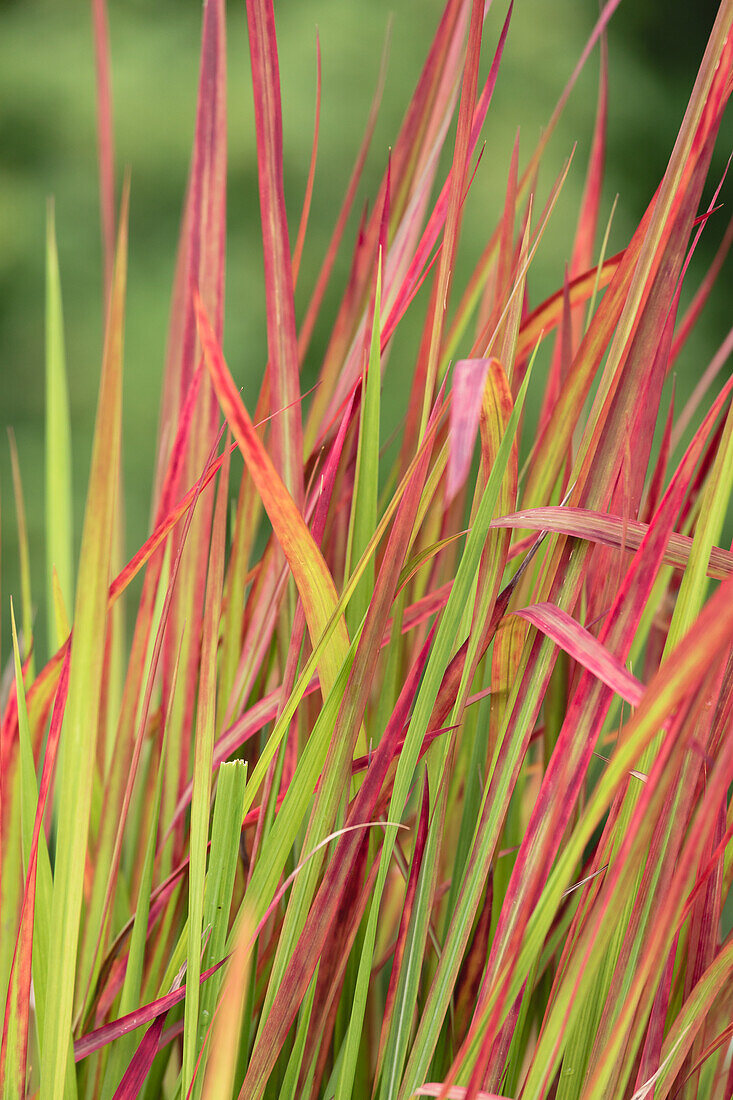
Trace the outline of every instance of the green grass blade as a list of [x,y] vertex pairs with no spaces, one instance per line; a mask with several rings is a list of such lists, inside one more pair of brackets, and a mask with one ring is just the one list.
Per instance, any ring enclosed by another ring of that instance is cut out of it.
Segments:
[[117,485],[120,442],[123,329],[126,272],[127,200],[125,195],[121,214],[113,293],[110,305],[79,570],[68,701],[65,718],[59,800],[59,822],[52,906],[47,1008],[42,1045],[41,1100],[73,1100],[64,1089],[65,1064],[71,1033],[79,927],[95,761],[95,750],[100,702],[115,493]]
[[[140,1001],[142,989],[143,969],[148,929],[148,924],[163,786],[163,778],[167,760],[167,726],[163,733],[154,792],[143,867],[140,880],[123,987],[118,1008],[118,1015],[122,1016],[132,1011]],[[112,1049],[106,1070],[102,1091],[102,1100],[109,1100],[113,1095],[134,1052],[135,1040],[133,1035],[121,1038]],[[174,692],[178,666],[171,691]]]
[[55,570],[61,595],[65,606],[73,606],[73,499],[71,464],[72,452],[61,289],[53,202],[49,201],[47,213],[46,264],[46,421],[45,457],[46,465],[46,568],[48,631],[49,645],[60,646],[68,634],[55,608],[56,601],[52,578]]
[[670,652],[690,627],[703,605],[708,585],[707,576],[712,549],[719,541],[733,492],[733,406],[728,412],[722,439],[702,497],[699,520],[696,525],[690,557],[683,577],[668,636],[666,652]]
[[209,567],[206,590],[194,753],[189,859],[188,964],[184,1020],[182,1090],[187,1095],[192,1083],[197,1054],[197,1041],[199,1033],[199,1017],[202,921],[204,912],[204,891],[211,791],[213,747],[215,734],[217,654],[225,553],[227,498],[229,475],[228,447],[225,462],[220,475],[212,531]]
[[[15,680],[18,703],[18,725],[20,760],[20,799],[23,864],[26,875],[35,874],[35,883],[29,883],[34,900],[33,911],[24,918],[30,922],[30,931],[21,950],[22,923],[16,948],[15,968],[16,988],[9,991],[8,1006],[16,994],[18,981],[28,983],[17,1003],[23,1006],[21,1019],[14,1013],[15,1034],[10,1033],[9,1065],[5,1065],[4,1088],[12,1090],[11,1078],[13,1065],[21,1083],[24,1078],[28,1041],[30,978],[32,969],[34,984],[35,1013],[40,1031],[45,1017],[46,983],[50,932],[49,921],[52,893],[51,866],[44,832],[39,830],[34,853],[34,820],[37,812],[38,790],[15,620],[11,601],[11,618],[15,671]],[[69,1046],[67,1066],[67,1085],[73,1085],[73,1062]],[[23,957],[22,949],[30,953],[30,957]]]
[[9,439],[13,485],[17,522],[21,581],[21,598],[24,660],[29,660],[28,674],[31,682],[34,678],[33,633],[33,609],[31,587],[30,555],[24,496],[17,448],[13,431],[9,428]]
[[[367,547],[377,524],[377,513],[379,470],[380,412],[381,373],[380,314],[382,264],[378,263],[374,309],[368,366],[363,377],[356,470],[347,547],[347,573],[351,568],[351,564],[359,560]],[[351,599],[347,621],[352,636],[366,615],[374,586],[375,568],[373,558],[369,562],[360,582]]]
[[[236,870],[239,859],[240,837],[246,779],[246,765],[241,761],[222,764],[219,770],[211,833],[211,841],[204,904],[203,931],[208,940],[204,953],[203,970],[207,969],[224,957]],[[200,1020],[197,1048],[202,1048],[215,1013],[224,974],[218,972],[202,986],[200,997]],[[202,1065],[197,1072],[192,1096],[197,1097],[201,1095],[204,1079],[204,1069],[212,1054],[207,1051]]]

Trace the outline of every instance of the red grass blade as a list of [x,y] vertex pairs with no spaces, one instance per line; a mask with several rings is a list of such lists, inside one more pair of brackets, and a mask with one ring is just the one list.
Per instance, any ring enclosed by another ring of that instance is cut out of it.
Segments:
[[[619,516],[564,506],[550,506],[515,513],[492,521],[492,526],[555,532],[576,537],[628,552],[638,550],[649,526],[638,521],[626,520]],[[691,537],[672,532],[665,554],[665,561],[676,568],[683,570],[688,560],[692,544]],[[723,579],[733,573],[733,553],[716,546],[711,552],[707,575],[716,579]]]
[[258,155],[259,192],[263,235],[271,405],[273,416],[272,434],[276,468],[297,508],[302,511],[304,494],[302,471],[303,445],[297,346],[293,292],[293,269],[288,234],[283,181],[282,123],[279,72],[273,0],[247,0],[247,8]]
[[[464,1086],[451,1086],[446,1089],[444,1085],[436,1083],[428,1083],[415,1090],[416,1096],[439,1097],[445,1100],[467,1100],[470,1091]],[[510,1098],[491,1092],[479,1091],[473,1093],[474,1100],[510,1100]]]
[[[257,487],[293,574],[301,597],[313,646],[318,642],[328,623],[337,601],[335,586],[321,554],[296,505],[253,429],[252,423],[232,380],[200,298],[196,294],[195,299],[200,336],[208,369],[227,420],[247,463],[250,474]],[[325,651],[320,670],[321,683],[325,691],[331,690],[348,647],[348,637],[342,616],[335,633]]]
[[[184,1000],[186,991],[184,985],[120,1018],[104,1025],[83,1036],[74,1043],[74,1056],[77,1063],[83,1060],[124,1034],[131,1032],[165,1014]],[[227,961],[228,956],[201,974],[200,982],[204,982],[221,968]]]
[[637,706],[641,700],[644,688],[637,678],[632,675],[621,662],[591,634],[562,609],[547,603],[542,603],[513,612],[534,625],[554,641],[593,675],[632,705]]
[[[156,510],[159,493],[183,403],[199,360],[191,287],[196,286],[204,299],[218,337],[222,335],[224,295],[226,200],[226,38],[225,7],[222,0],[204,0],[201,55],[196,119],[191,167],[179,241],[179,249],[174,286],[157,447]],[[205,377],[199,401],[196,437],[191,443],[186,460],[186,476],[190,484],[198,475],[213,442],[218,416],[209,381]]]

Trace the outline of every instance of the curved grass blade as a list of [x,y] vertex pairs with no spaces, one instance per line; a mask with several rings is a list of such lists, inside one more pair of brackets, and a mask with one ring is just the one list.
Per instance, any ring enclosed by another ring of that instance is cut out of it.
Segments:
[[[648,524],[586,509],[564,506],[548,506],[543,508],[529,509],[493,520],[492,526],[541,531],[551,531],[594,542],[626,552],[637,551],[648,530]],[[679,569],[685,569],[691,553],[693,541],[691,537],[673,531],[665,552],[665,563]],[[712,546],[706,572],[712,578],[721,580],[733,574],[733,553],[716,546]]]
[[[336,590],[329,571],[298,509],[253,428],[252,422],[236,389],[199,296],[195,292],[195,304],[200,337],[207,366],[224,414],[244,457],[295,579],[302,602],[313,646],[317,644],[337,603]],[[348,648],[348,635],[342,618],[324,652],[319,670],[323,691],[328,692],[334,683]]]

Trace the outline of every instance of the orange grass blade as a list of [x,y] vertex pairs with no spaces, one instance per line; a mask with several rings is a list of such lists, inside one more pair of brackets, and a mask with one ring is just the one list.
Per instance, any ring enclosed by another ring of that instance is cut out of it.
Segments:
[[[329,571],[298,509],[254,430],[251,420],[236,389],[199,296],[195,295],[198,326],[207,366],[224,414],[241,450],[297,584],[313,646],[317,643],[337,604],[337,593]],[[328,692],[334,683],[348,647],[348,636],[343,616],[324,653],[319,671],[323,691]]]

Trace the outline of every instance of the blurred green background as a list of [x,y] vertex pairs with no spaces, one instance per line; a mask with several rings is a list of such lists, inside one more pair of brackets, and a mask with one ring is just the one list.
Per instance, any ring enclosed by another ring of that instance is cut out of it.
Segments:
[[[45,591],[43,572],[43,451],[44,241],[46,196],[54,195],[64,303],[72,425],[77,547],[87,478],[101,348],[101,255],[98,208],[93,53],[89,4],[63,0],[24,0],[0,5],[0,369],[3,422],[16,432],[28,514],[34,601],[41,610]],[[197,88],[201,4],[179,0],[109,0],[117,176],[128,166],[132,184],[124,407],[124,472],[127,514],[126,551],[131,555],[147,534],[155,437],[178,226],[191,146]],[[292,232],[299,216],[310,152],[315,96],[315,30],[319,27],[323,58],[323,106],[315,192],[297,300],[300,311],[319,267],[363,131],[391,16],[391,40],[387,84],[360,198],[373,194],[442,8],[439,0],[279,0],[276,5],[283,91],[286,191]],[[624,0],[611,25],[608,156],[601,220],[605,224],[615,194],[620,195],[610,250],[623,247],[664,171],[718,5],[712,0]],[[468,206],[458,290],[501,210],[511,146],[518,126],[525,164],[597,17],[597,0],[517,0],[497,89],[485,130],[487,146]],[[241,2],[228,5],[229,147],[227,303],[224,347],[233,372],[252,401],[266,355],[259,216],[245,11]],[[570,250],[595,113],[598,53],[586,68],[549,149],[540,180],[541,201],[575,140],[578,148],[571,175],[530,277],[532,304],[559,287]],[[682,402],[730,327],[729,265],[678,374],[678,403]],[[3,659],[8,654],[7,596],[19,597],[16,532],[7,442],[1,446]],[[710,223],[690,269],[688,297],[705,271],[728,220],[724,210]],[[306,370],[306,383],[312,377],[339,287],[344,283],[354,219]],[[507,7],[495,0],[486,25],[484,57],[488,66]],[[721,176],[732,141],[729,124],[720,139],[710,184]],[[422,318],[419,303],[393,356],[392,367]],[[38,610],[39,635],[43,639],[45,614]]]

